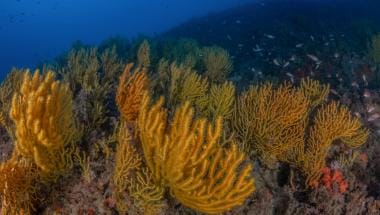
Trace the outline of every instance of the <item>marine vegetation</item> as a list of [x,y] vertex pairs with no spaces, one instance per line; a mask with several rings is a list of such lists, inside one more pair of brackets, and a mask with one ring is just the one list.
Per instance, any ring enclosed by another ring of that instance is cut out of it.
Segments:
[[210,124],[204,119],[193,119],[194,114],[189,102],[185,103],[176,110],[170,125],[167,124],[167,111],[161,107],[163,102],[161,98],[153,107],[149,107],[150,97],[145,95],[142,108],[138,122],[138,126],[140,130],[140,137],[143,150],[147,165],[152,172],[155,182],[160,186],[164,186],[169,187],[172,194],[181,202],[188,207],[193,208],[206,213],[220,213],[228,210],[237,205],[241,205],[254,189],[253,179],[251,177],[252,165],[246,164],[240,168],[244,160],[244,154],[238,151],[237,146],[232,142],[230,148],[226,149],[218,146],[222,132],[222,118],[217,119],[214,126]]
[[55,75],[51,70],[41,75],[37,69],[32,76],[28,70],[23,72],[23,78],[19,89],[15,89],[9,115],[14,122],[15,136],[14,142],[15,146],[13,150],[12,157],[0,165],[1,176],[0,181],[2,206],[0,211],[5,214],[31,214],[36,212],[36,204],[39,202],[38,189],[49,184],[56,182],[58,178],[65,175],[72,168],[73,164],[72,158],[76,143],[79,139],[73,116],[72,95],[68,85],[55,80]]
[[133,74],[131,74],[132,70],[133,64],[129,64],[125,67],[124,71],[120,77],[120,79],[116,94],[116,103],[119,109],[124,120],[131,122],[136,121],[140,109],[143,92],[148,89],[148,81],[146,69],[140,67],[134,70]]
[[23,79],[23,75],[25,71],[21,70],[13,69],[7,76],[3,82],[1,83],[0,90],[0,103],[1,107],[0,118],[1,126],[4,127],[7,131],[10,137],[13,139],[15,138],[14,129],[14,125],[9,115],[9,112],[11,108],[12,102],[11,103],[12,99],[14,93],[17,92],[21,85]]
[[34,204],[37,200],[37,190],[35,184],[37,179],[36,175],[35,166],[29,162],[23,161],[18,161],[13,159],[0,164],[0,196],[2,201],[0,210],[2,214],[29,214],[33,211],[35,211],[35,207]]
[[68,85],[60,83],[54,79],[54,73],[50,71],[45,75],[41,75],[37,70],[32,76],[28,71],[24,75],[24,79],[21,86],[19,94],[15,94],[12,101],[12,106],[10,111],[10,115],[15,124],[16,132],[16,138],[15,147],[16,153],[28,159],[31,159],[44,175],[48,177],[54,177],[57,175],[62,175],[72,167],[72,155],[77,139],[75,123],[73,116],[72,95]]
[[377,35],[373,35],[371,39],[370,49],[370,53],[369,53],[375,63],[379,64],[380,62],[380,36],[379,34]]
[[242,143],[244,148],[248,151],[255,151],[265,162],[270,164],[277,161],[286,162],[299,169],[306,175],[306,183],[311,186],[316,184],[319,179],[325,166],[326,157],[334,141],[339,139],[348,147],[356,148],[364,144],[368,136],[368,131],[362,128],[360,121],[352,117],[347,109],[336,102],[332,102],[327,104],[323,104],[329,90],[329,86],[324,86],[315,81],[308,79],[302,80],[299,88],[295,88],[288,84],[284,84],[276,88],[271,84],[265,84],[261,86],[252,87],[240,96],[236,105],[233,123],[236,132]]
[[[350,168],[354,168],[359,159],[366,159],[359,149],[367,140],[370,131],[363,126],[359,118],[352,114],[347,105],[329,97],[332,90],[330,85],[308,77],[293,82],[285,81],[277,83],[268,80],[259,84],[237,85],[237,80],[232,77],[233,71],[232,58],[224,48],[213,46],[202,46],[195,41],[189,39],[158,41],[146,39],[137,44],[123,45],[124,54],[120,55],[120,48],[112,41],[101,48],[80,46],[74,48],[56,62],[32,73],[27,70],[13,70],[0,87],[1,121],[2,125],[1,136],[10,150],[5,150],[1,158],[0,173],[0,187],[1,213],[8,214],[176,214],[221,214],[225,213],[247,214],[246,208],[253,208],[254,212],[270,193],[282,192],[290,194],[288,205],[313,204],[312,197],[322,189],[328,195],[348,195],[354,191]],[[298,200],[294,197],[299,191],[309,198]],[[283,175],[287,179],[275,181],[273,175]],[[55,69],[57,73],[52,72],[49,68]]]

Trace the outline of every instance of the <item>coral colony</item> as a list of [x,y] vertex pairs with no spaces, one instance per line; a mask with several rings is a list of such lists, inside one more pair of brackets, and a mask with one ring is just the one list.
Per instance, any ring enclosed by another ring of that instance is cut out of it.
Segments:
[[[287,82],[276,84],[268,82],[239,89],[228,78],[233,68],[231,58],[225,50],[219,47],[199,47],[193,40],[182,40],[159,56],[152,56],[149,42],[145,39],[135,52],[134,63],[127,63],[118,56],[115,46],[103,50],[84,47],[70,51],[63,62],[45,66],[41,71],[13,70],[1,86],[1,124],[9,143],[13,143],[13,150],[2,157],[3,161],[0,168],[1,214],[34,214],[38,213],[55,214],[91,214],[117,212],[121,214],[166,214],[174,207],[180,207],[185,214],[192,210],[207,214],[218,214],[243,208],[263,188],[263,171],[274,171],[287,165],[289,189],[302,189],[309,192],[323,188],[327,193],[343,195],[351,190],[348,174],[339,168],[331,166],[332,150],[337,157],[366,143],[369,132],[344,104],[328,99],[330,86],[308,78],[302,79],[298,85]],[[94,200],[81,203],[92,196]]]

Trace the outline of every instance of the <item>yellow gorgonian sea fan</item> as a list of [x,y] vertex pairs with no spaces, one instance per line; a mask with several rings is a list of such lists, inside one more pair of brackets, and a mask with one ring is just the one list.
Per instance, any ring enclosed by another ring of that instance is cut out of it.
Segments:
[[362,145],[366,141],[369,134],[367,130],[363,128],[361,123],[357,118],[352,117],[348,109],[338,104],[337,102],[332,102],[329,104],[325,105],[318,110],[314,119],[314,123],[311,127],[303,150],[297,150],[299,154],[298,156],[303,158],[301,162],[295,162],[304,173],[306,173],[307,179],[307,184],[312,185],[318,180],[322,169],[326,164],[325,159],[334,141],[339,140],[343,142],[347,147],[356,148]]
[[235,87],[233,83],[231,82],[226,82],[222,84],[213,84],[211,85],[209,94],[207,97],[207,103],[206,114],[204,114],[212,119],[215,119],[219,117],[223,117],[225,119],[230,119],[232,115],[235,101]]
[[203,62],[206,69],[205,74],[209,79],[212,82],[216,83],[220,83],[224,82],[230,73],[232,71],[233,67],[232,61],[227,51],[220,47],[214,46],[210,47],[207,47],[203,49]]
[[137,56],[138,66],[143,68],[145,69],[149,68],[151,63],[150,58],[150,46],[148,41],[147,40],[143,40],[143,41],[140,45],[137,52]]
[[120,112],[123,118],[128,121],[132,122],[136,120],[140,109],[143,92],[145,90],[148,88],[148,78],[145,69],[137,68],[131,75],[131,71],[134,64],[127,64],[120,78],[119,84],[117,89],[116,98],[116,102]]
[[225,212],[238,205],[241,205],[245,200],[254,190],[254,181],[251,175],[252,165],[244,163],[245,157],[243,153],[238,150],[236,145],[232,142],[230,148],[223,148],[218,144],[222,134],[222,118],[216,119],[214,126],[205,119],[194,119],[194,110],[190,107],[190,103],[186,102],[176,110],[173,118],[169,123],[167,120],[167,110],[162,107],[163,99],[160,99],[152,108],[149,104],[151,98],[146,94],[143,100],[143,104],[138,121],[138,126],[142,145],[146,162],[153,174],[153,178],[156,183],[169,188],[171,192],[180,202],[189,207],[205,213],[214,214]]
[[303,141],[302,126],[300,135],[299,130],[299,124],[303,125],[307,115],[310,102],[303,94],[290,86],[285,84],[275,89],[272,84],[267,83],[261,86],[252,87],[241,95],[236,103],[233,119],[233,127],[244,149],[251,151],[256,150],[263,159],[269,164],[276,160],[277,156],[283,154],[290,146],[296,142]]
[[301,80],[300,87],[299,89],[310,102],[310,109],[312,109],[319,105],[323,103],[327,96],[330,90],[330,86],[328,85],[323,85],[318,82],[318,81],[310,79],[311,78],[306,78]]
[[20,92],[13,97],[10,115],[15,124],[16,130],[16,149],[19,154],[26,158],[32,159],[42,172],[50,175],[60,174],[64,172],[72,166],[72,159],[73,143],[77,135],[73,113],[72,94],[67,83],[56,82],[54,73],[50,71],[43,75],[37,70],[32,76],[29,72],[25,73]]
[[112,177],[112,184],[114,185],[113,196],[115,198],[117,210],[121,213],[125,213],[133,206],[126,204],[126,192],[131,199],[135,207],[144,212],[144,214],[155,214],[163,208],[163,202],[164,188],[154,184],[151,171],[144,165],[140,155],[134,146],[134,142],[136,142],[128,128],[126,123],[121,123],[118,133],[118,143],[115,156],[115,165]]
[[236,106],[233,120],[234,130],[245,148],[250,152],[255,151],[268,165],[278,161],[288,163],[302,171],[306,178],[306,184],[312,186],[319,178],[322,169],[326,164],[326,158],[332,145],[335,140],[340,140],[348,147],[353,148],[361,146],[366,140],[368,136],[368,131],[362,128],[359,120],[352,117],[348,109],[338,105],[335,101],[328,104],[323,104],[329,89],[328,85],[321,85],[318,81],[314,81],[310,79],[301,80],[301,88],[295,88],[287,84],[282,85],[276,89],[270,84],[266,84],[257,87],[253,87],[241,95]]
[[0,197],[1,201],[0,212],[2,214],[31,214],[35,211],[34,205],[37,198],[37,191],[35,187],[36,179],[36,171],[34,166],[28,162],[22,161],[17,161],[13,159],[1,164],[0,165]]

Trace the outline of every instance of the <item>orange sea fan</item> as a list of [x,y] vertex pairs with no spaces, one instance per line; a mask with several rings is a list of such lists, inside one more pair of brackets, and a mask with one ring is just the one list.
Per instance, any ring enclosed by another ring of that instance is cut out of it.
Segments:
[[131,64],[127,64],[120,78],[119,84],[117,89],[116,100],[117,105],[122,116],[125,120],[131,122],[136,121],[140,109],[143,93],[148,87],[148,78],[146,72],[146,70],[142,68],[136,68],[132,75],[131,72],[134,63],[129,63]]
[[55,74],[51,70],[41,75],[37,69],[35,74],[25,73],[23,81],[20,89],[20,93],[14,95],[10,112],[10,116],[15,125],[16,131],[16,135],[15,149],[25,158],[30,159],[36,164],[43,175],[52,179],[64,173],[72,167],[72,152],[74,147],[74,143],[77,141],[78,135],[73,114],[72,94],[67,83],[55,80]]
[[0,165],[0,197],[1,201],[0,210],[0,214],[31,214],[35,209],[33,205],[37,199],[36,194],[35,182],[36,178],[36,171],[35,166],[23,160],[19,161],[13,159],[1,164]]
[[251,174],[253,165],[245,162],[245,154],[239,151],[234,141],[229,142],[230,147],[222,147],[219,145],[222,135],[223,120],[219,116],[213,124],[204,118],[199,118],[195,117],[194,109],[191,106],[190,102],[186,102],[176,109],[173,117],[167,121],[168,111],[162,106],[164,102],[162,98],[154,105],[150,107],[150,96],[146,93],[143,98],[141,113],[138,118],[137,125],[140,130],[139,134],[146,162],[149,168],[152,172],[155,183],[161,185],[170,189],[170,193],[186,206],[207,214],[219,214],[227,211],[238,205],[242,205],[255,189],[254,180]]

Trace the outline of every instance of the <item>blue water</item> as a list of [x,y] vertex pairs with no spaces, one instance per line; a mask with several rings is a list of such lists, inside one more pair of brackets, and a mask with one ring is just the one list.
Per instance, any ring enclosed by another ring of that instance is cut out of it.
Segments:
[[188,20],[254,1],[252,0],[133,0],[16,0],[0,0],[0,80],[13,66],[20,67],[32,67],[42,61],[50,60],[69,48],[73,42],[79,40],[87,44],[97,44],[103,40],[112,36],[121,36],[130,38],[140,34],[151,36],[161,33]]

